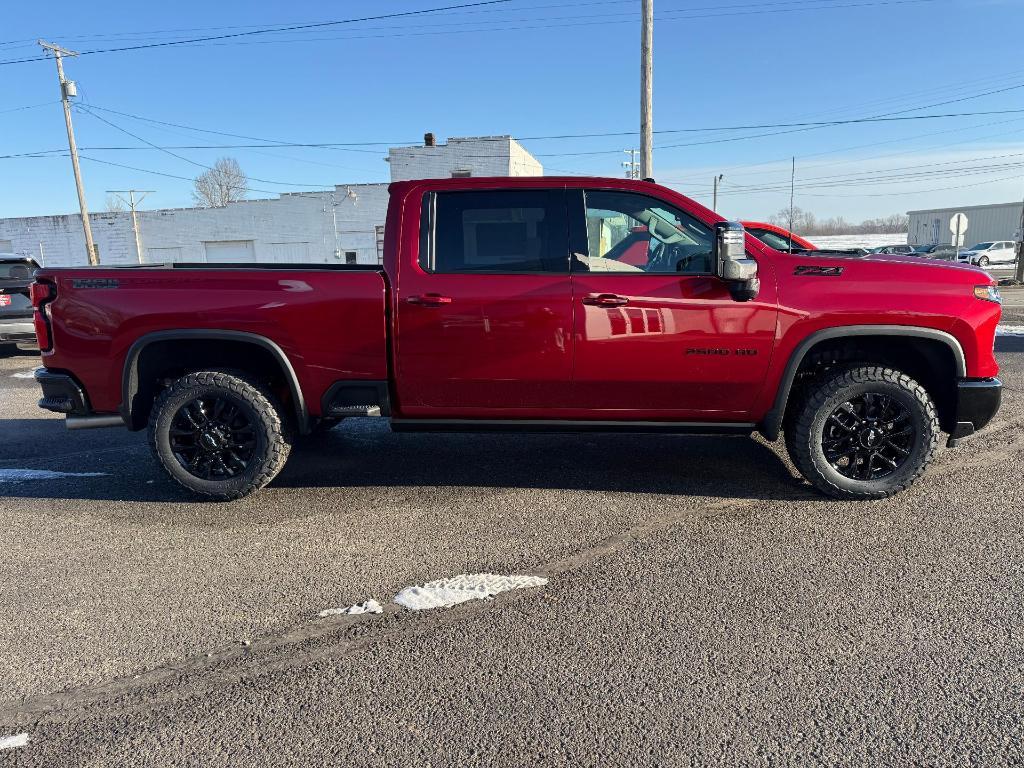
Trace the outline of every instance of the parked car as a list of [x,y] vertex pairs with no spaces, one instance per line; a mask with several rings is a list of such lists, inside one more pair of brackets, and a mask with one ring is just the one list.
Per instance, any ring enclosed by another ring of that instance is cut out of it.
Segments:
[[964,262],[984,268],[991,264],[1012,263],[1016,261],[1016,243],[1012,241],[994,241],[979,243],[965,250],[961,250],[959,254],[959,261]]
[[28,345],[37,343],[32,319],[33,313],[29,290],[34,272],[38,265],[32,259],[20,257],[15,254],[0,254],[0,354],[10,353],[19,344]]
[[785,252],[791,250],[813,251],[818,249],[813,243],[779,226],[763,222],[743,221],[742,223],[747,232],[773,249]]
[[873,253],[893,255],[913,255],[915,252],[914,247],[907,245],[896,244],[879,247],[871,250]]
[[[217,499],[236,499],[267,485],[283,467],[293,439],[347,417],[387,417],[395,431],[544,431],[760,434],[784,441],[797,469],[821,492],[844,499],[888,497],[912,485],[933,458],[944,431],[950,445],[984,427],[998,410],[1002,391],[992,347],[1001,307],[994,280],[976,268],[940,263],[909,263],[901,257],[777,252],[692,199],[654,183],[625,179],[568,177],[407,180],[391,184],[382,266],[176,264],[162,267],[41,269],[31,289],[44,366],[35,373],[43,393],[40,407],[63,414],[68,428],[118,426],[147,431],[154,456],[174,480],[197,494]],[[624,243],[643,232],[647,255],[642,264],[620,262]]]
[[915,254],[932,258],[942,258],[949,259],[954,258],[957,250],[955,246],[948,244],[929,244],[914,246]]

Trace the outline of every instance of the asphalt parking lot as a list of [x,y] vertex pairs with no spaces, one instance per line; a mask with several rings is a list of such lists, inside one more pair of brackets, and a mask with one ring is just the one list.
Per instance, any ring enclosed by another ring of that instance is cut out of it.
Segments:
[[[27,745],[0,751],[0,766],[185,765],[783,765],[1016,765],[1024,761],[1022,590],[1024,586],[1024,338],[1001,337],[996,344],[1007,392],[997,422],[956,450],[944,450],[920,483],[896,499],[856,504],[827,501],[798,481],[780,446],[743,438],[624,436],[397,435],[372,420],[355,421],[298,448],[278,480],[255,497],[227,504],[197,504],[159,473],[141,436],[112,429],[67,433],[60,420],[37,410],[32,355],[0,358],[0,736],[27,734]],[[472,572],[545,575],[549,584],[437,611],[410,612],[389,602],[406,585]],[[387,606],[382,615],[317,617],[318,611],[372,598]],[[13,469],[79,474],[34,479]]]

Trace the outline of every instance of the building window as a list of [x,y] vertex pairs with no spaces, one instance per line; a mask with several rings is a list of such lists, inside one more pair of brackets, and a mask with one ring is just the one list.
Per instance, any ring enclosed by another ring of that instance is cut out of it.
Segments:
[[357,264],[357,252],[353,251],[346,251],[344,255],[346,264]]
[[472,169],[456,169],[451,172],[451,178],[468,178],[472,177]]

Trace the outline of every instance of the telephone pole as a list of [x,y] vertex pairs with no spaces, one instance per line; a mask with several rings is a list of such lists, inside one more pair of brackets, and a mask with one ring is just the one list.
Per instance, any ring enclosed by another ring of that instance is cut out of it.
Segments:
[[[136,213],[137,206],[144,198],[148,194],[156,192],[153,190],[133,190],[107,190],[108,194],[114,194],[126,204],[129,206],[137,254],[137,259],[139,264],[143,264],[142,248],[139,228]],[[129,197],[128,200],[121,196],[128,193]],[[140,195],[137,201],[135,198],[136,194]]]
[[1015,267],[1015,280],[1019,283],[1024,281],[1024,206],[1022,206],[1022,210],[1020,224],[1020,229],[1018,233],[1018,237]]
[[75,83],[65,78],[62,61],[63,56],[78,56],[77,52],[68,50],[40,39],[36,42],[44,49],[51,52],[55,58],[67,131],[70,152],[74,173],[88,257],[90,265],[98,265],[99,261],[93,240],[89,217],[81,176],[76,142],[74,135],[69,97],[77,95]]
[[642,12],[641,45],[641,134],[640,141],[641,167],[641,179],[653,178],[652,144],[653,102],[653,0],[641,0]]
[[717,204],[718,190],[719,184],[724,178],[724,174],[718,174],[713,180],[713,203],[712,210],[717,211]]

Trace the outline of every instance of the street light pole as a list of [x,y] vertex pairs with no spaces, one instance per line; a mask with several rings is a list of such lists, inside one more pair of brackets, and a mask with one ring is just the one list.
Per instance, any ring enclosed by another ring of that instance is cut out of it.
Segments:
[[719,184],[724,178],[724,174],[720,174],[713,178],[713,203],[712,210],[717,211],[717,206],[718,188]]

